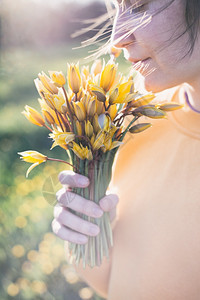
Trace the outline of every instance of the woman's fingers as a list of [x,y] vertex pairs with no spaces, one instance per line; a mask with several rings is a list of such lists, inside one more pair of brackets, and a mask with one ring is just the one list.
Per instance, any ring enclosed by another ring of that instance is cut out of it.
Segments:
[[98,218],[99,216],[99,218],[103,215],[103,211],[97,204],[90,200],[88,200],[84,198],[79,195],[65,189],[66,188],[61,188],[56,194],[56,197],[59,203],[59,204],[72,209],[76,211],[77,212],[82,213],[88,216]]
[[114,209],[117,205],[119,201],[119,198],[117,194],[109,194],[105,196],[99,201],[99,203],[100,207],[105,211],[110,211]]
[[68,227],[69,228],[81,233],[84,234],[91,236],[97,236],[100,231],[99,227],[95,224],[89,222],[75,215],[69,211],[65,208],[61,206],[57,205],[54,209],[54,218],[61,224]]
[[68,170],[60,172],[60,173],[58,177],[59,181],[64,185],[69,185],[71,187],[87,187],[89,184],[89,179],[86,177],[82,175],[76,173],[72,171],[71,171]]
[[52,224],[52,229],[55,234],[62,239],[73,243],[80,244],[86,244],[88,240],[89,239],[85,236],[81,234],[74,232],[60,223],[55,219],[53,219]]

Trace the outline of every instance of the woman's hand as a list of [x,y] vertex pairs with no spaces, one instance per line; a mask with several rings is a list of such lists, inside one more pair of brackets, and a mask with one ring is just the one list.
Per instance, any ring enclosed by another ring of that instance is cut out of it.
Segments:
[[[73,209],[73,210],[91,217],[98,218],[102,216],[104,211],[110,213],[110,217],[111,223],[116,215],[116,207],[119,200],[117,194],[109,194],[104,197],[100,200],[99,205],[90,200],[88,200],[70,191],[70,188],[77,187],[84,188],[89,185],[89,179],[82,175],[75,173],[72,171],[64,171],[59,174],[59,181],[65,186],[58,191],[56,195],[58,203],[54,208],[54,219],[52,222],[52,229],[55,234],[62,239],[71,242],[79,244],[86,244],[88,240],[88,236],[96,236],[100,233],[100,229],[97,225],[82,219],[71,212],[67,209],[69,208]],[[67,184],[68,190],[66,187]]]

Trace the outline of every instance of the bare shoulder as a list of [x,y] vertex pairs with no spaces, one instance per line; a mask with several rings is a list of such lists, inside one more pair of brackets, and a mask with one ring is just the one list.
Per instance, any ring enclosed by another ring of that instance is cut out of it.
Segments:
[[179,92],[179,91],[182,86],[183,85],[179,85],[169,89],[167,89],[161,92],[155,94],[156,96],[155,100],[157,101],[155,102],[170,102],[175,100],[173,99],[177,97],[176,96]]

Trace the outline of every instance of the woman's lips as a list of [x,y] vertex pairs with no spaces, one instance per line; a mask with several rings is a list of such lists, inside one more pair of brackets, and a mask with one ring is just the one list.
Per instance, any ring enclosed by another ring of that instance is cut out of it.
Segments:
[[143,66],[151,60],[150,56],[149,58],[143,59],[145,60],[132,61],[132,65],[138,67],[138,68]]

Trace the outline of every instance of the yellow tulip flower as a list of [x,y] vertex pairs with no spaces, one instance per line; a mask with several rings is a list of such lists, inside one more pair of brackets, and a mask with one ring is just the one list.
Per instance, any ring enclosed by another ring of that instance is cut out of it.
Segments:
[[73,64],[69,65],[68,63],[68,82],[69,86],[74,93],[77,94],[79,92],[81,84],[81,77],[79,69],[79,65],[78,64],[76,65]]
[[53,117],[49,111],[43,109],[42,112],[44,117],[46,121],[49,125],[55,124],[55,121]]
[[123,103],[127,102],[126,97],[130,91],[133,83],[131,79],[130,81],[128,81],[119,85],[118,88],[118,95],[112,102],[112,104],[119,103]]
[[73,142],[73,146],[72,149],[75,154],[81,159],[85,159],[92,160],[93,158],[93,156],[91,151],[92,150],[88,149],[87,145],[85,148],[82,144],[78,145],[77,143]]
[[85,120],[85,133],[87,137],[88,135],[89,139],[93,134],[93,127],[88,119],[86,122]]
[[34,124],[41,127],[45,125],[45,122],[41,115],[33,108],[27,105],[25,106],[25,110],[22,112],[29,121]]
[[49,135],[54,141],[50,150],[54,148],[55,146],[59,146],[63,148],[63,146],[66,150],[67,149],[66,145],[75,139],[75,134],[72,132],[63,132],[56,129],[54,129],[52,133],[49,134]]
[[106,92],[108,92],[112,86],[115,80],[116,73],[117,69],[117,65],[113,63],[109,63],[108,61],[108,63],[104,68],[102,71],[100,81],[100,87]]
[[62,72],[54,71],[49,71],[49,72],[51,79],[57,87],[63,87],[65,85],[66,81],[64,74]]
[[75,114],[78,120],[81,121],[85,120],[86,116],[86,113],[85,108],[82,102],[78,102],[79,101],[75,102],[72,102],[73,104]]
[[97,105],[95,99],[91,100],[93,99],[91,99],[88,104],[87,107],[87,115],[91,117],[94,116],[94,115],[96,111],[96,107]]
[[60,113],[66,113],[67,111],[67,109],[65,97],[63,90],[60,88],[58,89],[58,93],[57,95],[53,95],[53,97],[52,102],[55,109]]
[[103,88],[93,85],[91,85],[90,88],[91,93],[96,96],[97,100],[101,102],[105,102],[106,100],[105,92]]
[[82,134],[82,128],[81,124],[77,119],[75,123],[76,125],[77,134],[81,136]]
[[[49,106],[43,98],[41,100],[39,97],[38,101],[42,110],[42,113],[44,109],[44,111],[48,111],[49,113],[55,121],[55,124],[59,126],[59,122],[56,114],[54,110],[49,107]],[[45,119],[45,115],[43,113],[43,115]]]
[[111,118],[111,121],[113,121],[117,113],[117,108],[116,104],[112,105],[111,105],[108,110],[110,118]]
[[41,73],[39,73],[38,76],[42,84],[49,92],[53,94],[57,94],[58,92],[58,90],[56,86],[55,85],[47,75],[43,72]]
[[48,157],[36,151],[25,151],[23,152],[18,152],[19,155],[21,155],[21,159],[26,162],[33,163],[28,169],[26,173],[26,176],[27,178],[31,170],[40,164],[47,161]]
[[102,148],[105,136],[105,133],[102,131],[101,131],[97,134],[96,138],[94,138],[94,134],[92,137],[90,141],[91,141],[92,146],[93,150],[98,150],[101,146]]

